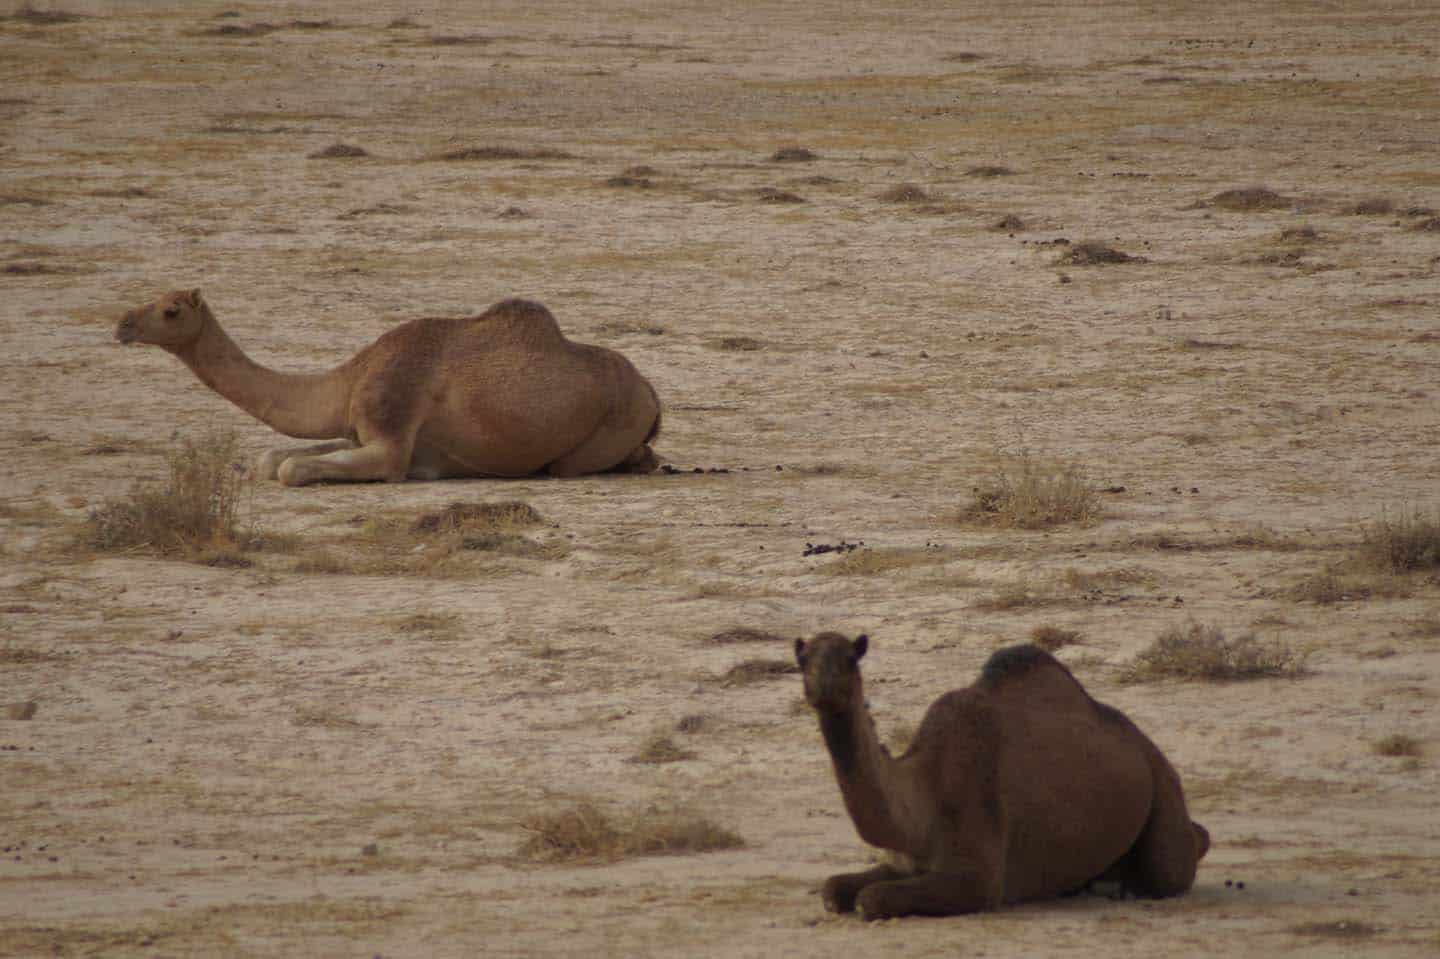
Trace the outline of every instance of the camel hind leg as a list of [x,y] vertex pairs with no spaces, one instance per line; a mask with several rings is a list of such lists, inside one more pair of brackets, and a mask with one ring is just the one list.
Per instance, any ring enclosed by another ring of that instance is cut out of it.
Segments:
[[607,432],[602,428],[572,451],[548,464],[544,470],[553,476],[564,478],[610,471],[617,472],[646,473],[653,472],[660,463],[647,443],[639,442],[639,434]]
[[1178,776],[1161,757],[1164,767],[1157,770],[1155,795],[1149,818],[1132,848],[1112,872],[1128,891],[1143,897],[1162,898],[1182,894],[1193,886],[1199,860],[1209,849],[1209,832],[1189,819]]

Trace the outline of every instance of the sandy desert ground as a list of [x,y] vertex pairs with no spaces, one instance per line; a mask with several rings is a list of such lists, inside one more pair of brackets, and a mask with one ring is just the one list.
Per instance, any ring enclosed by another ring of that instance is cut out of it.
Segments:
[[[1374,581],[1346,579],[1346,564],[1377,521],[1435,507],[1440,461],[1440,8],[1424,3],[778,3],[72,3],[0,6],[0,827],[0,956],[1041,956],[1432,956],[1440,952],[1440,584],[1433,569]],[[88,515],[165,476],[167,453],[216,431],[235,430],[247,458],[278,440],[162,352],[113,342],[118,314],[171,288],[199,286],[233,336],[261,362],[287,370],[326,369],[403,318],[474,313],[506,295],[541,299],[573,337],[621,349],[654,381],[667,406],[658,452],[679,471],[638,476],[252,489],[247,518],[275,542],[228,564],[84,548]],[[878,728],[901,739],[940,692],[968,683],[990,652],[1047,626],[1079,633],[1059,654],[1096,696],[1125,710],[1168,752],[1215,843],[1189,896],[1160,902],[1079,897],[968,917],[867,923],[822,912],[818,884],[872,859],[847,818],[797,676],[782,671],[796,635],[868,631],[867,686]],[[587,803],[627,823],[683,812],[734,832],[744,844],[717,851],[553,861],[524,851],[537,818]],[[1164,632],[1196,622],[1307,654],[1300,678],[1122,683],[1124,668]],[[1022,463],[1082,469],[1103,510],[1095,520],[1027,531],[966,520],[976,486]],[[406,525],[449,504],[523,500],[542,516],[517,549],[449,555]],[[1128,263],[1072,262],[1083,240],[1132,256]],[[804,555],[845,540],[862,550]]]

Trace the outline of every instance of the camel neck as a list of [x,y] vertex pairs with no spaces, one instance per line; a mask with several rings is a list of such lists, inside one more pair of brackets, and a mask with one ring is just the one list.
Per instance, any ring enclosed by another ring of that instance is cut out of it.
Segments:
[[346,394],[340,368],[321,374],[287,374],[274,371],[255,362],[228,336],[207,306],[203,306],[205,319],[201,334],[192,342],[171,350],[201,381],[233,403],[282,434],[300,438],[338,438],[346,433],[344,414]]
[[903,772],[879,740],[863,699],[858,690],[850,706],[840,711],[819,713],[821,730],[829,752],[846,807],[862,839],[875,846],[906,852],[915,847],[905,827],[906,812],[910,804]]

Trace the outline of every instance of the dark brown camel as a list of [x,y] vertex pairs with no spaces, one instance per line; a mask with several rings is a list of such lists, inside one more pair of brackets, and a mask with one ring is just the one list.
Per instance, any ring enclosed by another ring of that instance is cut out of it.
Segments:
[[1032,644],[1009,647],[992,654],[974,685],[944,694],[930,706],[910,748],[897,760],[881,745],[867,709],[859,665],[869,640],[824,633],[795,645],[808,702],[816,710],[847,810],[864,841],[900,854],[898,863],[829,878],[822,893],[827,910],[859,913],[867,919],[915,914],[952,915],[1073,893],[1098,880],[1120,883],[1126,892],[1149,897],[1177,896],[1190,888],[1209,843],[1208,832],[1189,818],[1179,776],[1157,747],[1119,711],[1093,700],[1061,662]]

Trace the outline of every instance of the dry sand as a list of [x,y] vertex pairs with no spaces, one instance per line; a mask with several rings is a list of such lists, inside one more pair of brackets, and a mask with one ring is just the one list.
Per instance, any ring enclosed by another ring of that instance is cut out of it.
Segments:
[[[0,19],[0,536],[0,705],[36,702],[32,719],[0,718],[0,955],[663,956],[1434,955],[1440,950],[1440,817],[1436,810],[1440,624],[1434,575],[1321,603],[1293,600],[1290,588],[1350,555],[1368,522],[1434,503],[1440,463],[1440,220],[1440,11],[1425,4],[1194,3],[914,4],[163,4],[74,0],[74,22]],[[299,544],[239,569],[71,548],[89,511],[164,473],[166,452],[211,430],[237,429],[247,455],[277,440],[161,352],[112,343],[117,314],[170,288],[200,286],[231,333],[261,362],[292,371],[330,366],[402,318],[474,312],[507,295],[543,300],[572,336],[625,350],[668,404],[658,452],[677,466],[729,473],[256,489],[252,517]],[[1061,654],[1096,696],[1126,710],[1169,753],[1215,843],[1191,895],[1158,903],[1083,897],[978,916],[868,924],[824,915],[816,891],[823,878],[871,859],[846,816],[796,676],[725,685],[724,670],[747,658],[787,659],[791,637],[823,628],[870,632],[869,696],[882,733],[913,726],[935,695],[968,682],[989,652],[1048,624],[1081,632]],[[682,805],[740,834],[738,850],[565,865],[520,856],[526,818],[583,801],[620,815]],[[385,575],[360,575],[368,519],[407,521],[452,501],[523,499],[544,515],[534,556],[495,554],[456,572],[397,560]],[[1308,678],[1121,685],[1120,668],[1166,629],[1193,621],[1310,651]],[[1099,522],[1027,533],[961,523],[973,487],[1026,453],[1038,464],[1076,463],[1105,494]],[[1144,262],[1066,266],[1058,239],[1101,241]],[[805,545],[865,541],[871,560],[848,574]],[[1210,198],[1261,186],[1281,196],[1274,209],[1230,211]],[[658,731],[694,757],[660,765],[629,762]],[[784,638],[726,646],[708,637],[741,625]],[[1420,756],[1380,756],[1375,743],[1396,734],[1418,742]],[[500,147],[519,158],[439,161],[446,152]],[[810,161],[772,161],[782,146],[814,151]],[[342,572],[304,572],[318,549]],[[313,157],[339,143],[367,156]]]

